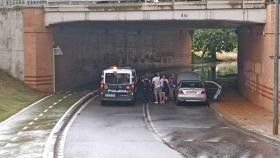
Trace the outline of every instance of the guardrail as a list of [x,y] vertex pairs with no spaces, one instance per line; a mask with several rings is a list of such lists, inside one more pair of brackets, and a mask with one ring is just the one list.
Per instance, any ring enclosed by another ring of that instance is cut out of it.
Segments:
[[237,0],[234,2],[231,0],[218,0],[220,1],[214,0],[0,0],[0,7],[5,7],[24,6],[35,6],[54,5],[77,5],[75,4],[86,5],[100,4],[109,3],[149,3],[168,2],[188,2],[193,3],[197,2],[201,3],[227,3],[231,4],[254,3],[259,3],[257,4],[263,3],[263,4],[275,1],[276,0]]

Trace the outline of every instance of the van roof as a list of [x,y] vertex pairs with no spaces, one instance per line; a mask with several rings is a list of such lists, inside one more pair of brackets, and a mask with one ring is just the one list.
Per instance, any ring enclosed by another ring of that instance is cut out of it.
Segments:
[[178,83],[183,80],[196,81],[201,81],[201,76],[200,78],[199,74],[192,72],[182,72],[184,73],[179,73],[177,77],[177,83]]

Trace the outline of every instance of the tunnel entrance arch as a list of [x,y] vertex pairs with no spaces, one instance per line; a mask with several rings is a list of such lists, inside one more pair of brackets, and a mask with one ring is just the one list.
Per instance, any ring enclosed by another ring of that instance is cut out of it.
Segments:
[[97,85],[101,71],[101,70],[115,64],[121,66],[130,66],[142,71],[153,68],[181,66],[186,66],[191,64],[191,32],[186,28],[175,26],[161,22],[84,22],[82,23],[66,23],[53,25],[54,43],[60,47],[64,54],[62,55],[55,56],[55,63],[56,89],[74,88],[85,85]]

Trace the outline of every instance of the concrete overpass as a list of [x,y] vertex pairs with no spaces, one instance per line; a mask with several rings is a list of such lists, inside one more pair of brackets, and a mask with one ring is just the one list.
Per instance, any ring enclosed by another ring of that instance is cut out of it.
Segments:
[[[86,83],[97,83],[100,70],[113,63],[118,63],[142,68],[170,66],[185,66],[191,64],[191,30],[199,28],[236,28],[238,33],[239,47],[239,81],[240,89],[244,96],[267,109],[271,110],[273,81],[273,61],[268,57],[273,55],[273,36],[274,30],[273,25],[274,9],[273,4],[267,3],[263,0],[218,0],[150,3],[125,3],[91,4],[87,2],[76,2],[52,0],[53,1],[44,1],[44,5],[27,6],[20,9],[2,9],[7,14],[2,14],[0,29],[5,31],[1,32],[0,40],[4,42],[0,43],[1,57],[0,67],[7,70],[14,76],[21,79],[33,88],[43,91],[50,92],[55,88],[70,88]],[[64,55],[54,56],[53,49],[60,47]]]
[[146,3],[120,3],[112,4],[80,5],[64,5],[48,6],[44,7],[45,17],[45,25],[47,26],[53,24],[77,21],[161,21],[207,21],[205,20],[214,21],[224,21],[244,23],[266,23],[266,6],[263,0],[253,0],[255,1],[247,0],[237,0],[233,1],[227,0],[209,0],[207,1],[197,1],[175,2]]

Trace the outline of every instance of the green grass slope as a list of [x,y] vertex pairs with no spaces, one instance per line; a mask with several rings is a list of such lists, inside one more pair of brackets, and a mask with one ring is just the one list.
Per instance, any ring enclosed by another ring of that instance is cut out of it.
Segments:
[[25,107],[45,96],[47,94],[33,90],[25,85],[24,83],[10,76],[6,73],[0,70],[0,121],[2,121],[6,119],[12,115],[16,113]]

